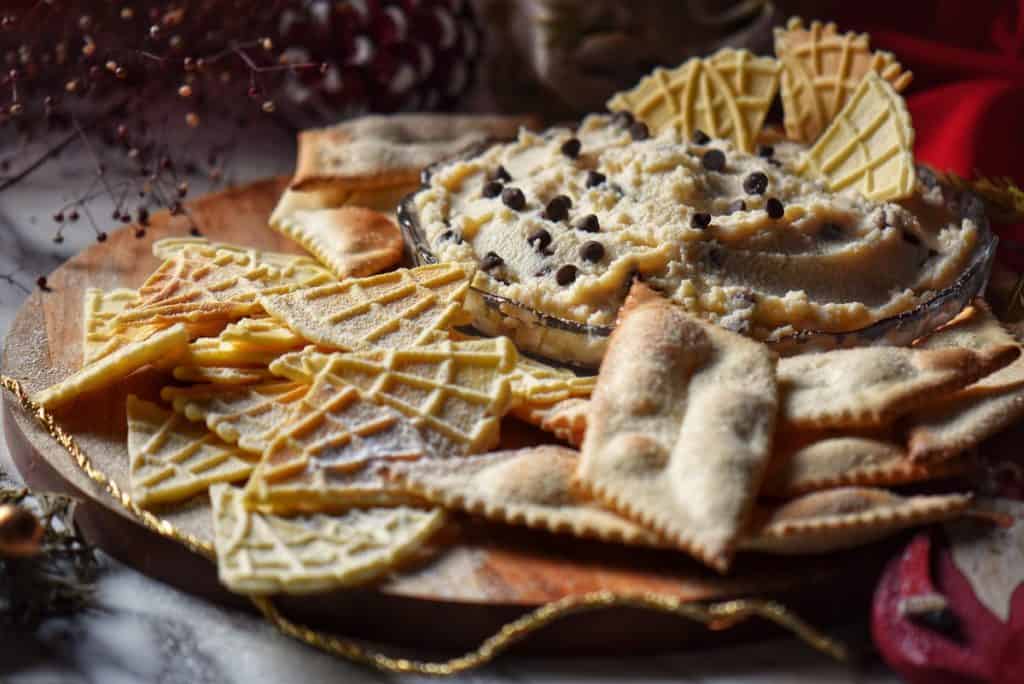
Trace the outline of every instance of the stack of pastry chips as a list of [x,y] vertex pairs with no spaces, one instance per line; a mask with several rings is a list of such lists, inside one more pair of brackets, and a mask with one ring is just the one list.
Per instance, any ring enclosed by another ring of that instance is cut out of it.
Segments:
[[[398,262],[402,242],[386,211],[410,188],[420,168],[467,142],[459,134],[469,119],[367,119],[302,136],[298,175],[271,218],[272,227],[294,238],[319,260],[197,240],[166,240],[153,247],[163,263],[139,291],[86,292],[83,369],[35,398],[49,408],[112,383],[147,364],[168,372],[160,403],[128,399],[131,492],[144,505],[171,505],[208,490],[212,500],[220,576],[228,588],[247,593],[320,591],[370,580],[412,556],[453,511],[543,531],[683,551],[720,571],[729,571],[737,552],[819,553],[864,544],[899,530],[961,514],[971,505],[969,493],[901,494],[890,488],[964,473],[970,449],[1024,414],[1024,362],[1019,345],[981,302],[915,346],[853,349],[780,359],[764,345],[693,318],[640,284],[635,285],[598,376],[589,378],[521,356],[509,340],[472,338],[454,329],[468,321],[462,303],[474,273],[455,263],[378,273]],[[835,191],[854,191],[882,200],[906,195],[913,186],[912,130],[897,91],[910,79],[888,55],[871,52],[865,36],[839,35],[834,26],[793,22],[776,36],[778,61],[728,50],[667,72],[660,70],[610,102],[613,109],[631,109],[654,130],[673,125],[689,136],[700,127],[750,150],[780,82],[790,136],[812,144],[802,168]],[[497,451],[505,415],[534,424],[563,443]],[[481,128],[501,135],[519,120],[484,121]]]

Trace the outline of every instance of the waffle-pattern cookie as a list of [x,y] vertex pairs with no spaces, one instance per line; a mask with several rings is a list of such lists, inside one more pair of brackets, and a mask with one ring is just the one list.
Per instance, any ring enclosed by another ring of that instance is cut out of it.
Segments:
[[241,490],[218,484],[210,489],[213,506],[215,543],[220,581],[231,590],[243,594],[305,593],[322,592],[366,583],[388,572],[415,553],[444,522],[444,511],[401,508],[354,510],[341,515],[315,515],[287,518],[246,510]]
[[628,110],[645,123],[656,134],[670,127],[676,128],[688,140],[697,129],[715,138],[731,139],[742,152],[753,152],[754,144],[778,87],[780,64],[774,59],[756,56],[747,51],[726,48],[707,58],[694,58],[671,70],[657,68],[629,91],[616,94],[607,103],[611,111]]
[[174,503],[204,492],[211,484],[244,480],[253,471],[255,457],[236,446],[227,444],[201,424],[192,423],[180,415],[130,395],[127,401],[129,480],[133,498],[142,506]]
[[468,322],[461,304],[468,288],[467,274],[460,264],[446,263],[409,269],[400,269],[368,278],[350,279],[331,285],[306,289],[286,294],[270,295],[261,298],[262,305],[272,316],[306,339],[322,347],[343,350],[371,347],[409,347],[431,342],[441,337],[447,337],[446,329]]

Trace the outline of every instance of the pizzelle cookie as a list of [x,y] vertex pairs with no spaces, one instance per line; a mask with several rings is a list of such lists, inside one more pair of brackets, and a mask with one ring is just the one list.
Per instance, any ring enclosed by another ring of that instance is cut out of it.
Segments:
[[511,382],[513,402],[510,413],[521,420],[541,428],[576,446],[581,444],[583,429],[576,431],[574,422],[569,419],[569,407],[580,401],[585,401],[591,394],[596,383],[596,376],[580,376],[568,369],[555,367],[520,355]]
[[208,428],[226,442],[234,444],[251,453],[262,454],[279,428],[288,416],[292,404],[304,397],[308,389],[305,384],[289,382],[275,378],[274,382],[262,384],[237,386],[222,384],[200,385],[189,387],[163,387],[160,397],[173,405],[174,410],[190,420],[205,422]]
[[588,399],[575,397],[565,399],[554,404],[532,408],[523,420],[536,426],[562,440],[578,448],[582,444],[586,429],[590,403]]
[[308,382],[325,370],[335,383],[355,386],[371,401],[393,408],[404,415],[421,431],[436,457],[446,457],[487,451],[498,443],[501,417],[506,413],[511,400],[510,379],[518,357],[514,345],[506,338],[444,343],[414,348],[373,350],[360,352],[324,354],[310,348],[280,357],[271,366],[271,372],[298,382]]
[[612,335],[589,409],[589,422],[577,475],[580,485],[602,503],[651,530],[720,571],[726,571],[750,513],[769,457],[778,403],[775,355],[761,344],[689,316],[683,310],[635,285],[621,322]]
[[921,349],[897,347],[869,347],[845,349],[788,357],[778,363],[778,373],[782,402],[781,420],[787,426],[810,428],[837,427],[867,427],[883,425],[944,393],[952,392],[968,385],[989,372],[1006,364],[1016,353],[1012,346],[975,351],[963,348]]
[[744,550],[781,554],[803,554],[826,553],[863,545],[882,539],[904,529],[955,518],[967,510],[973,498],[969,494],[927,495],[904,497],[882,489],[847,487],[808,494],[773,509],[759,510],[741,545]]
[[354,510],[341,515],[315,515],[293,518],[287,518],[246,510],[241,490],[225,485],[217,485],[209,489],[213,506],[215,544],[219,576],[222,583],[233,591],[244,594],[301,594],[327,591],[366,583],[388,572],[417,552],[433,533],[444,524],[444,511],[401,508]]
[[422,458],[430,454],[427,443],[410,421],[393,409],[365,399],[356,388],[339,381],[331,372],[330,366],[325,366],[303,397],[294,404],[287,418],[265,450],[259,466],[247,485],[245,497],[250,507],[263,511],[281,513],[338,511],[357,506],[382,506],[408,502],[409,498],[392,487],[369,466],[378,462]]
[[465,268],[458,264],[448,263],[394,271],[366,278],[350,279],[330,285],[305,289],[294,292],[261,297],[260,302],[267,312],[307,340],[325,348],[347,350],[370,347],[410,347],[430,342],[447,335],[447,328],[468,322],[461,304],[469,287]]
[[869,71],[842,109],[801,160],[799,169],[802,173],[822,180],[830,191],[837,192],[850,188],[872,200],[898,200],[913,195],[916,179],[916,169],[913,153],[914,132],[905,102],[887,81],[873,71]]
[[395,265],[401,260],[404,249],[404,241],[398,227],[392,219],[378,211],[356,206],[348,206],[334,209],[304,210],[295,211],[270,225],[301,245],[332,271],[339,279],[372,275]]
[[785,29],[776,28],[774,32],[775,52],[782,64],[781,91],[787,138],[795,141],[808,143],[815,141],[846,103],[868,72],[877,72],[898,92],[904,90],[912,79],[912,73],[904,70],[889,52],[871,51],[868,35],[851,33],[839,34],[835,24],[813,21],[808,28],[798,16],[788,21]]
[[303,338],[293,332],[283,324],[268,316],[244,318],[234,323],[228,324],[218,336],[221,341],[231,344],[240,349],[258,349],[276,351],[289,351],[303,346],[306,342]]
[[204,367],[196,366],[176,366],[173,370],[173,375],[176,380],[196,384],[248,385],[266,383],[277,379],[267,368]]
[[406,463],[388,463],[384,469],[387,477],[416,495],[445,508],[464,511],[503,523],[619,543],[664,547],[666,543],[647,530],[582,498],[572,490],[570,484],[578,462],[578,451],[552,445],[543,445],[519,450],[500,451],[453,460],[428,459]]
[[114,323],[115,317],[138,301],[138,292],[132,289],[122,288],[106,291],[95,288],[88,288],[85,293],[83,312],[83,345],[82,350],[83,366],[102,357],[130,342],[149,335],[151,331],[146,328],[141,336],[135,329],[118,332],[115,328]]
[[133,498],[142,506],[174,503],[204,492],[211,484],[244,480],[253,471],[255,457],[236,446],[225,443],[203,425],[190,422],[182,416],[130,395],[127,402],[129,469],[130,486]]
[[627,110],[647,125],[652,133],[658,134],[670,126],[679,130],[684,139],[689,139],[698,129],[713,137],[733,140],[738,149],[748,153],[753,151],[755,141],[779,84],[780,64],[774,59],[756,56],[745,50],[726,48],[707,58],[694,58],[671,70],[657,68],[630,90],[615,95],[606,103],[610,111]]
[[176,358],[185,352],[189,339],[188,329],[182,324],[176,324],[157,332],[143,340],[130,342],[88,365],[62,381],[32,396],[33,400],[45,408],[52,409],[88,392],[92,392],[112,385],[144,366]]

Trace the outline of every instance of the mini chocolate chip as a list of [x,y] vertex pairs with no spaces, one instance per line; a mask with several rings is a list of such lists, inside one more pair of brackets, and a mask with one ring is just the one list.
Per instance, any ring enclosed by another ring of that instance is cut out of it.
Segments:
[[443,232],[439,237],[440,240],[445,241],[452,241],[458,244],[462,244],[462,237],[455,231],[450,229]]
[[499,165],[496,170],[493,178],[501,181],[507,182],[512,180],[511,176],[505,168],[501,165]]
[[640,121],[632,124],[629,129],[630,135],[634,141],[642,141],[647,139],[650,135],[649,129],[646,123]]
[[756,171],[745,177],[743,181],[743,189],[747,194],[758,195],[764,194],[768,185],[768,177],[762,172]]
[[614,113],[612,117],[612,123],[622,128],[627,128],[633,124],[635,120],[631,112],[625,110]]
[[690,224],[693,228],[701,230],[707,228],[711,221],[711,214],[699,212],[692,215]]
[[576,138],[570,138],[562,144],[560,150],[562,154],[571,159],[575,159],[579,156],[581,148],[581,142]]
[[769,217],[776,220],[782,218],[785,212],[784,204],[779,199],[772,197],[767,199],[765,205],[765,209]]
[[598,217],[593,214],[588,214],[578,221],[575,227],[576,229],[584,232],[595,233],[599,232],[600,228]]
[[720,268],[723,262],[722,250],[717,247],[712,247],[706,251],[706,257],[710,265],[714,268]]
[[842,239],[843,235],[843,230],[841,226],[832,222],[826,222],[821,225],[818,234],[819,238],[825,241],[834,241]]
[[597,262],[601,260],[605,253],[605,248],[600,242],[594,241],[588,241],[583,243],[580,249],[580,255],[584,260],[592,262]]
[[711,139],[705,132],[700,129],[695,129],[692,134],[691,139],[692,143],[698,145],[706,145]]
[[488,271],[500,266],[505,262],[499,255],[492,251],[486,253],[481,262],[481,266],[483,270]]
[[920,238],[915,234],[907,230],[902,230],[902,239],[911,245],[915,246],[919,246],[921,242]]
[[552,236],[547,230],[541,229],[533,233],[527,238],[527,242],[538,251],[542,252],[552,242]]
[[591,170],[587,173],[585,184],[587,188],[598,186],[606,181],[606,176],[599,172]]
[[727,208],[726,211],[727,214],[731,214],[740,211],[746,211],[747,207],[745,201],[741,199],[739,199],[730,203]]
[[556,281],[559,285],[566,286],[574,282],[577,275],[577,267],[571,264],[565,264],[558,269],[555,276],[556,277]]
[[771,158],[767,159],[768,163],[778,168],[782,168],[782,162],[779,160],[775,158]]
[[707,171],[720,172],[725,168],[726,162],[726,158],[722,150],[712,149],[705,152],[702,157],[702,165]]
[[774,156],[774,147],[770,145],[757,145],[757,155],[761,157],[768,158]]
[[505,187],[501,193],[502,202],[508,207],[514,210],[522,210],[525,206],[525,197],[523,193],[520,189],[512,187]]
[[560,221],[567,218],[569,210],[572,205],[571,199],[565,195],[558,195],[550,200],[547,204],[544,211],[544,218],[553,221]]
[[484,184],[481,193],[483,197],[490,198],[496,197],[502,192],[503,186],[501,182],[492,180]]

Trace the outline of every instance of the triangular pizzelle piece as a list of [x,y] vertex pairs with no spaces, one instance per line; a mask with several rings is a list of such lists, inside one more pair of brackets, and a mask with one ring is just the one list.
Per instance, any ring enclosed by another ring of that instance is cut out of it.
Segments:
[[271,226],[301,245],[332,271],[338,279],[369,276],[394,266],[401,260],[404,249],[404,241],[398,227],[392,219],[377,211],[362,207],[349,206],[333,209],[299,210],[282,217]]
[[597,380],[597,376],[581,376],[568,369],[555,367],[528,357],[520,356],[511,378],[511,388],[515,405],[549,405],[573,397],[590,397]]
[[778,87],[780,64],[772,58],[758,57],[745,50],[726,48],[705,59],[694,58],[671,70],[658,68],[638,83],[632,90],[616,94],[606,104],[611,111],[627,110],[646,123],[655,134],[674,127],[687,140],[698,128],[713,137],[730,139],[742,152],[753,152],[754,144]]
[[904,70],[890,53],[879,51],[871,52],[868,35],[851,33],[839,34],[835,24],[813,21],[808,28],[801,19],[793,17],[784,28],[775,28],[775,54],[782,63],[781,90],[787,138],[799,142],[810,143],[816,140],[843,107],[868,72],[877,72],[898,92],[904,90],[912,79],[912,73]]
[[133,498],[142,506],[174,503],[204,492],[212,483],[235,482],[247,478],[254,468],[254,456],[224,442],[202,425],[191,423],[182,416],[130,395],[127,402],[128,441],[130,484]]
[[247,511],[241,490],[225,485],[216,485],[210,491],[213,507],[215,544],[220,581],[231,590],[243,594],[303,594],[328,591],[367,583],[392,570],[415,553],[444,522],[444,511],[401,508],[354,510],[338,516],[322,515],[288,518]]
[[279,379],[266,368],[246,368],[224,367],[176,366],[173,370],[173,375],[176,380],[196,384],[248,385],[268,383]]
[[883,425],[945,393],[956,391],[1008,362],[1016,354],[1012,346],[978,351],[961,348],[923,349],[896,347],[863,347],[787,357],[778,363],[779,384],[782,397],[781,422],[790,427],[815,428],[838,427],[871,427]]
[[131,342],[88,365],[64,380],[32,396],[33,401],[50,410],[83,394],[107,387],[118,382],[143,366],[175,359],[185,352],[189,339],[189,332],[183,324],[176,324],[155,333],[144,340]]
[[152,328],[131,329],[118,332],[115,328],[114,318],[138,301],[138,291],[131,289],[123,288],[107,291],[89,287],[85,293],[83,313],[83,366],[102,357],[130,342],[143,339],[153,332]]
[[295,403],[289,416],[265,451],[259,467],[250,480],[245,496],[251,507],[277,513],[340,511],[355,506],[393,505],[409,498],[401,496],[381,478],[374,483],[374,472],[366,467],[372,462],[417,459],[428,455],[428,447],[417,429],[396,410],[367,401],[355,387],[339,382],[326,367],[315,379],[303,398]]
[[736,543],[747,523],[770,453],[777,409],[776,358],[766,346],[693,317],[639,285],[634,285],[621,321],[612,334],[590,405],[587,430],[582,447],[577,479],[599,502],[646,527],[720,571],[728,570]]
[[336,281],[332,273],[308,257],[268,252],[225,244],[209,243],[200,239],[168,239],[154,243],[154,254],[167,258],[139,289],[139,302],[115,318],[118,329],[145,323],[187,322],[194,323],[220,319],[224,323],[262,312],[258,299],[261,294],[276,294]]
[[221,339],[208,337],[195,340],[188,345],[187,353],[177,360],[182,366],[205,367],[235,367],[239,368],[252,367],[266,367],[284,351],[244,348],[225,342]]
[[938,466],[928,466],[911,460],[904,445],[893,436],[885,434],[846,434],[831,432],[819,432],[796,436],[783,431],[776,435],[774,454],[760,492],[761,496],[788,497],[819,490],[850,486],[891,486],[951,476],[966,469],[967,461],[959,460]]
[[221,341],[231,344],[241,349],[258,349],[276,351],[291,351],[303,346],[307,343],[302,337],[296,334],[279,321],[268,316],[245,318],[226,326],[218,336]]
[[410,347],[434,341],[450,327],[468,322],[468,318],[462,308],[462,302],[468,289],[468,278],[463,266],[451,262],[395,271],[360,279],[350,279],[331,285],[260,298],[262,305],[272,316],[306,339],[322,347],[343,350],[373,347]]
[[189,387],[166,387],[160,392],[163,400],[172,403],[174,410],[192,421],[202,421],[223,440],[254,454],[262,454],[278,429],[285,421],[293,403],[301,399],[309,389],[303,384],[277,380],[273,383],[241,386],[221,385],[200,385]]
[[444,457],[485,451],[497,445],[500,434],[500,419],[507,411],[511,399],[510,378],[518,356],[514,346],[507,337],[459,342],[449,342],[416,348],[325,354],[309,349],[282,356],[270,366],[273,373],[296,381],[307,382],[326,369],[335,383],[356,386],[371,401],[394,408],[419,428],[436,456]]
[[967,510],[973,498],[968,494],[958,494],[903,497],[883,489],[848,487],[807,494],[773,509],[760,509],[742,544],[742,549],[778,554],[814,554],[827,553],[863,545],[879,540],[905,529],[956,518]]
[[870,199],[890,201],[908,197],[913,193],[916,182],[916,169],[913,154],[914,130],[904,101],[888,82],[874,72],[868,72],[850,98],[800,162],[800,173],[819,179],[833,192],[851,189]]
[[543,445],[525,449],[495,452],[447,461],[433,459],[385,465],[387,477],[430,502],[454,510],[461,510],[503,523],[619,543],[665,547],[666,543],[650,532],[580,497],[572,491],[570,484],[578,463],[578,451],[552,445]]

